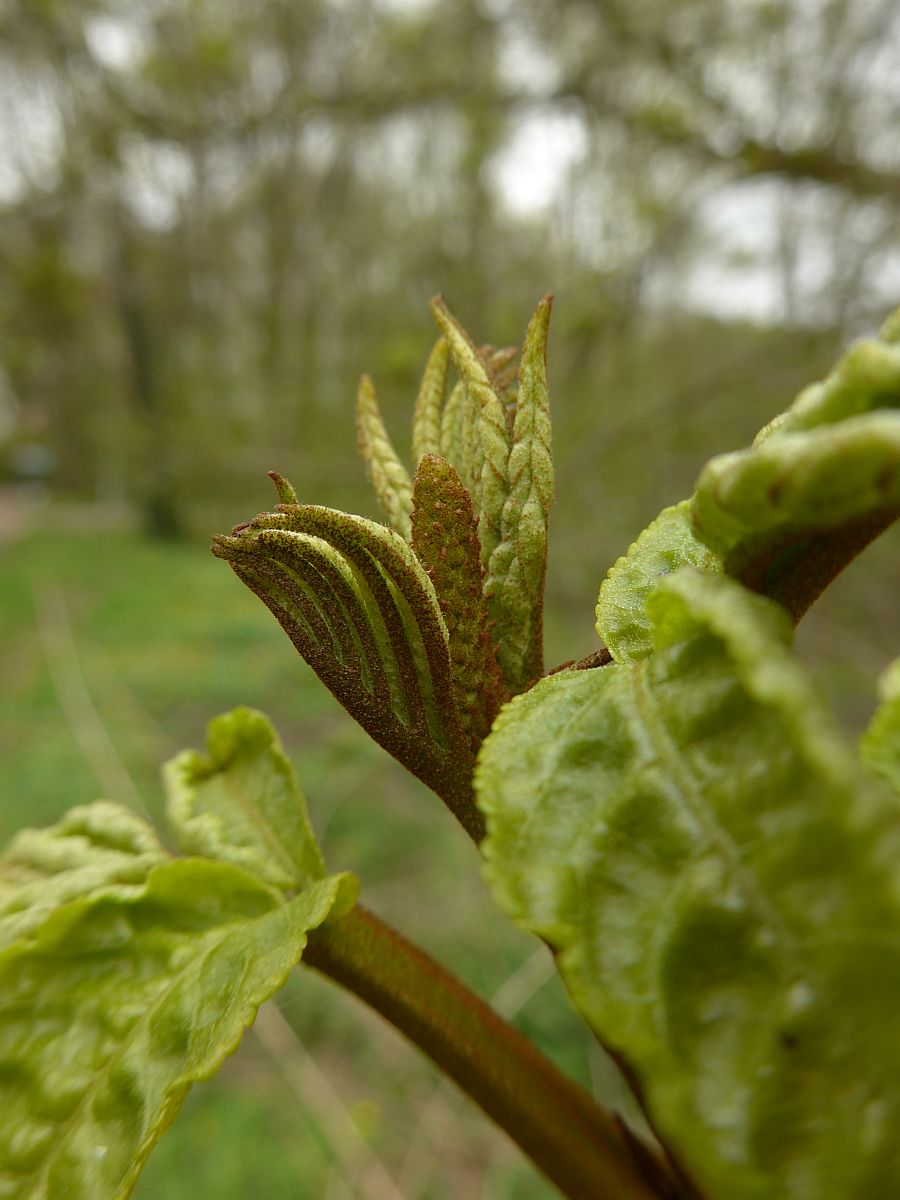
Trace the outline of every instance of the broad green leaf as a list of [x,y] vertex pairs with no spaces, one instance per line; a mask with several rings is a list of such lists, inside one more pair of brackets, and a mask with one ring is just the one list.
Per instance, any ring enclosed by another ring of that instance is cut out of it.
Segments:
[[427,361],[414,408],[412,436],[412,450],[413,464],[416,468],[424,454],[441,454],[441,416],[450,356],[448,343],[442,335],[437,341]]
[[191,1084],[209,1077],[235,1048],[261,1003],[279,989],[302,953],[309,930],[349,909],[356,895],[353,881],[344,875],[318,881],[287,903],[260,882],[233,864],[184,858],[153,868],[138,896],[105,895],[64,904],[26,941],[20,940],[0,955],[0,1196],[14,1200],[119,1200],[130,1194],[150,1150],[174,1118]]
[[495,621],[498,656],[506,684],[512,692],[521,691],[543,673],[543,606],[549,515],[554,489],[550,415],[546,365],[547,339],[552,300],[548,294],[538,305],[527,330],[519,372],[519,382],[508,468],[508,491],[501,515],[500,539],[489,559],[484,586],[490,614]]
[[238,576],[265,601],[301,654],[337,698],[376,741],[439,794],[460,817],[472,814],[480,827],[480,817],[471,804],[470,779],[473,760],[454,694],[447,631],[433,584],[411,548],[399,535],[372,521],[317,506],[297,505],[264,515],[213,542],[213,552],[230,563]]
[[464,411],[462,432],[464,462],[454,462],[464,482],[471,485],[472,496],[479,522],[482,565],[487,570],[491,555],[500,541],[502,516],[509,489],[508,465],[509,443],[504,403],[493,389],[488,372],[474,345],[439,297],[432,301],[432,311],[443,334],[447,339],[454,362],[465,385],[462,400],[464,407],[467,399],[475,409],[471,416]]
[[661,580],[682,566],[689,565],[713,573],[720,573],[722,568],[720,559],[696,538],[691,527],[690,516],[691,504],[689,500],[663,510],[653,523],[642,532],[625,555],[612,566],[600,588],[596,610],[596,630],[617,662],[627,662],[646,657],[652,651],[652,629],[646,609],[647,598]]
[[481,751],[475,785],[487,819],[486,872],[500,902],[518,923],[549,941],[577,1006],[602,1039],[634,1072],[654,1126],[708,1200],[860,1200],[900,1194],[900,1044],[891,1033],[900,1004],[900,818],[893,800],[869,782],[843,745],[813,684],[789,651],[790,622],[783,610],[728,579],[685,569],[663,583],[648,603],[657,652],[636,663],[548,676],[503,709]]
[[900,658],[888,668],[880,682],[879,690],[882,703],[876,712],[863,738],[861,747],[864,760],[871,771],[885,780],[900,794]]
[[274,730],[264,714],[240,707],[211,721],[207,728],[207,753],[186,749],[163,768],[168,798],[168,817],[183,852],[236,863],[265,882],[284,891],[302,888],[324,875],[324,864],[308,820],[306,805],[292,767],[282,749]]
[[461,722],[475,751],[487,733],[503,699],[503,683],[494,647],[483,591],[483,576],[477,532],[477,524],[470,497],[453,467],[443,458],[427,453],[421,460],[415,477],[412,522],[412,547],[433,582],[447,629],[452,679]]
[[125,899],[140,894],[150,870],[168,858],[150,825],[119,805],[100,800],[93,804],[70,809],[54,827],[20,830],[0,857],[0,951],[36,930],[53,911],[69,901],[106,895]]
[[369,376],[364,375],[360,381],[357,398],[356,419],[358,444],[379,502],[394,528],[408,541],[410,533],[409,519],[412,501],[412,481],[393,447],[382,420],[373,383]]

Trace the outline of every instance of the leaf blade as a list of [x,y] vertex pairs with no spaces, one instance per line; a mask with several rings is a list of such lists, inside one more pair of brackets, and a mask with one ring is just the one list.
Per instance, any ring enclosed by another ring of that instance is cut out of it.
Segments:
[[810,1200],[890,1194],[900,1185],[891,1129],[900,1112],[896,1062],[878,1032],[900,996],[900,909],[894,875],[900,840],[896,810],[883,793],[869,787],[836,735],[817,692],[787,649],[791,629],[784,613],[726,579],[684,571],[665,583],[651,600],[658,650],[647,659],[594,672],[565,672],[543,680],[502,712],[480,754],[475,787],[488,819],[485,870],[500,902],[519,923],[550,941],[575,1002],[598,1033],[637,1073],[655,1126],[705,1194],[754,1199],[780,1194]]
[[167,795],[167,814],[183,853],[235,863],[265,882],[283,891],[304,887],[324,875],[324,862],[310,826],[305,802],[292,767],[284,753],[273,727],[261,712],[239,707],[208,722],[206,753],[186,749],[162,768]]
[[176,1114],[191,1084],[211,1075],[237,1044],[259,1005],[279,988],[302,952],[308,930],[351,905],[356,893],[347,876],[320,880],[288,903],[279,903],[270,890],[232,864],[179,859],[153,869],[140,898],[107,897],[65,904],[28,943],[10,947],[0,958],[0,1093],[7,1122],[0,1134],[0,1188],[15,1200],[46,1200],[63,1195],[79,1200],[103,1200],[129,1196],[146,1156]]

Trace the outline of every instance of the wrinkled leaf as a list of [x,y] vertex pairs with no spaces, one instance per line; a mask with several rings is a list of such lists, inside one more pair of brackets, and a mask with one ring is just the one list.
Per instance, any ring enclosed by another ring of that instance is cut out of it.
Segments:
[[442,335],[437,341],[429,357],[424,371],[414,409],[412,436],[412,455],[415,468],[424,454],[441,454],[441,416],[450,356],[448,343]]
[[853,346],[826,380],[803,391],[789,410],[764,428],[750,449],[713,458],[702,471],[695,490],[692,512],[695,534],[724,560],[725,570],[755,590],[784,604],[796,620],[858,552],[898,517],[900,505],[900,345],[870,340]]
[[721,573],[721,560],[697,539],[691,527],[690,517],[691,501],[685,501],[662,511],[655,521],[642,532],[625,555],[614,564],[600,588],[596,610],[596,630],[617,662],[627,662],[646,657],[652,650],[652,629],[646,609],[647,598],[661,580],[682,566],[688,565],[714,573]]
[[876,712],[862,740],[862,751],[864,760],[871,771],[891,784],[896,791],[900,794],[900,659],[897,659],[889,668],[880,681],[879,691],[882,703]]
[[347,910],[355,900],[355,881],[344,875],[318,881],[286,904],[270,889],[235,865],[185,858],[153,867],[142,887],[128,895],[105,893],[67,902],[0,956],[0,1196],[15,1200],[117,1200],[128,1196],[152,1147],[174,1118],[191,1084],[212,1075],[235,1048],[260,1004],[280,988],[304,948],[307,931]]
[[52,912],[70,900],[95,898],[104,895],[126,899],[139,895],[151,869],[165,861],[167,857],[152,828],[146,822],[119,805],[105,801],[70,809],[56,825],[44,829],[27,828],[18,832],[0,858],[0,951],[39,927]]
[[186,749],[164,767],[169,819],[183,852],[235,863],[265,882],[284,891],[301,888],[324,875],[324,864],[308,820],[306,805],[293,770],[268,719],[261,713],[240,707],[211,721],[207,728],[207,753]]
[[549,515],[554,489],[549,402],[546,365],[547,339],[552,300],[548,294],[538,305],[527,330],[519,372],[519,381],[508,467],[508,491],[501,514],[500,539],[489,558],[484,586],[490,612],[495,621],[498,656],[506,684],[512,692],[521,691],[543,673],[543,606]]
[[415,478],[412,523],[412,547],[433,583],[446,624],[453,686],[461,722],[475,751],[486,735],[503,699],[503,684],[483,594],[483,578],[475,517],[470,497],[453,467],[443,458],[427,453],[421,460]]
[[[483,568],[487,569],[493,552],[500,540],[503,508],[509,492],[508,466],[509,444],[504,403],[493,389],[488,372],[474,345],[439,297],[432,301],[432,310],[442,333],[447,339],[454,362],[464,383],[462,425],[463,459],[461,463],[451,459],[470,490],[479,522],[478,528]],[[472,411],[466,411],[467,401]]]
[[635,1074],[655,1127],[709,1200],[860,1200],[900,1194],[900,1045],[890,1033],[900,1005],[900,910],[896,865],[900,855],[900,821],[894,801],[869,783],[842,745],[813,684],[789,652],[790,622],[783,611],[728,579],[685,569],[663,583],[648,602],[657,651],[641,662],[547,677],[504,709],[482,749],[475,781],[487,819],[486,870],[498,898],[515,921],[549,941],[575,1002],[593,1028]]
[[410,533],[409,521],[412,502],[412,483],[407,471],[393,447],[381,416],[374,386],[369,376],[363,376],[358,389],[356,419],[358,444],[370,479],[383,510],[398,533],[408,541]]

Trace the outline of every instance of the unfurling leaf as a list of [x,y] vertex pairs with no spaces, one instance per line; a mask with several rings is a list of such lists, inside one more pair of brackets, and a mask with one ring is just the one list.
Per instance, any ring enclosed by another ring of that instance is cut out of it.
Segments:
[[612,566],[600,588],[596,610],[596,630],[617,662],[627,662],[646,657],[652,650],[652,627],[646,608],[647,598],[663,578],[685,565],[720,574],[722,568],[720,559],[693,535],[690,520],[691,501],[685,501],[661,512],[654,522],[643,531],[624,556]]
[[896,1131],[900,1123],[900,1044],[884,1030],[900,1006],[900,816],[892,798],[864,775],[836,732],[810,679],[789,651],[790,622],[783,610],[728,579],[685,568],[661,584],[648,603],[656,651],[640,662],[550,675],[503,709],[482,749],[475,778],[479,802],[487,816],[486,872],[500,902],[518,923],[550,942],[573,999],[594,1030],[635,1075],[652,1123],[704,1196],[743,1200],[860,1200],[900,1194]]
[[864,761],[871,771],[885,780],[900,794],[900,659],[896,659],[881,678],[879,689],[882,703],[876,712],[863,738],[861,747]]
[[462,459],[450,458],[471,493],[479,525],[482,565],[487,572],[490,557],[500,540],[503,508],[509,492],[508,462],[509,445],[504,404],[493,388],[487,370],[474,345],[439,297],[431,302],[434,316],[448,342],[454,362],[463,382],[461,434],[462,440]]
[[424,454],[441,454],[441,416],[450,356],[449,346],[443,335],[437,341],[426,364],[414,410],[412,436],[412,454],[415,469]]
[[408,473],[395,451],[382,420],[372,379],[364,375],[360,381],[357,399],[356,418],[358,443],[370,479],[383,509],[394,528],[408,541],[410,533],[409,519],[412,505],[412,484]]
[[502,680],[492,638],[483,592],[483,580],[476,522],[470,497],[452,466],[443,458],[427,453],[421,460],[415,477],[412,522],[412,547],[434,585],[448,633],[448,647],[454,691],[462,725],[475,752],[486,735],[504,697]]
[[473,759],[454,696],[445,625],[434,588],[415,554],[400,536],[373,522],[323,507],[286,505],[277,514],[264,514],[213,543],[213,553],[229,562],[240,578],[267,604],[306,661],[349,712],[378,743],[439,794],[470,831],[480,836],[481,820],[471,803],[470,782]]
[[323,860],[308,821],[306,805],[292,768],[267,717],[253,709],[239,708],[214,719],[207,727],[207,754],[187,749],[164,766],[164,777],[168,798],[168,816],[182,852],[238,864],[263,881],[284,891],[301,889],[324,875]]
[[[290,902],[234,864],[190,859],[147,863],[161,855],[151,830],[112,804],[98,804],[69,815],[62,825],[42,835],[50,856],[24,855],[52,865],[58,842],[66,851],[58,861],[60,876],[82,885],[57,891],[58,906],[0,952],[0,1193],[11,1200],[122,1200],[130,1194],[148,1154],[174,1118],[192,1083],[209,1077],[235,1048],[261,1003],[279,989],[304,949],[307,932],[352,906],[357,889],[349,876],[317,880]],[[110,838],[110,879],[117,880],[131,857],[127,885],[90,886],[87,874],[101,864],[104,827]],[[80,852],[68,843],[77,822],[87,831]]]
[[453,465],[465,486],[467,482],[462,462],[463,454],[463,438],[462,433],[466,391],[465,385],[460,379],[451,390],[441,416],[440,455]]
[[508,490],[501,516],[501,536],[488,561],[485,583],[489,611],[496,624],[498,655],[506,684],[512,692],[521,691],[543,673],[543,600],[546,569],[548,523],[554,488],[550,416],[546,366],[547,338],[552,299],[548,294],[539,304],[528,327],[519,370],[519,383],[507,470]]
[[692,508],[695,533],[723,560],[725,570],[755,590],[781,601],[797,620],[833,578],[870,541],[900,516],[900,346],[883,341],[866,341],[851,348],[828,379],[803,391],[790,409],[764,429],[750,449],[711,459],[698,480]]

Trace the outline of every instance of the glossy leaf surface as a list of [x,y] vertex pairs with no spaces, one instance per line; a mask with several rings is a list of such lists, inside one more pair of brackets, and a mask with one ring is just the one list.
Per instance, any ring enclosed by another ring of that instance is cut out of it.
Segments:
[[514,919],[558,949],[558,964],[579,1009],[599,1035],[634,1070],[654,1124],[706,1197],[727,1200],[861,1200],[900,1193],[896,1130],[900,1124],[900,1049],[891,1032],[900,1003],[900,910],[896,866],[900,853],[900,819],[894,800],[869,782],[843,746],[814,687],[789,650],[790,624],[785,612],[729,580],[685,569],[648,599],[657,650],[641,662],[549,676],[504,708],[481,752],[475,782],[487,818],[486,869],[498,899]]
[[268,719],[258,711],[242,708],[215,718],[207,727],[207,753],[187,749],[167,764],[163,772],[168,796],[168,817],[183,852],[235,863],[267,883],[284,891],[302,888],[324,875],[324,863],[308,822],[306,805],[294,772]]

